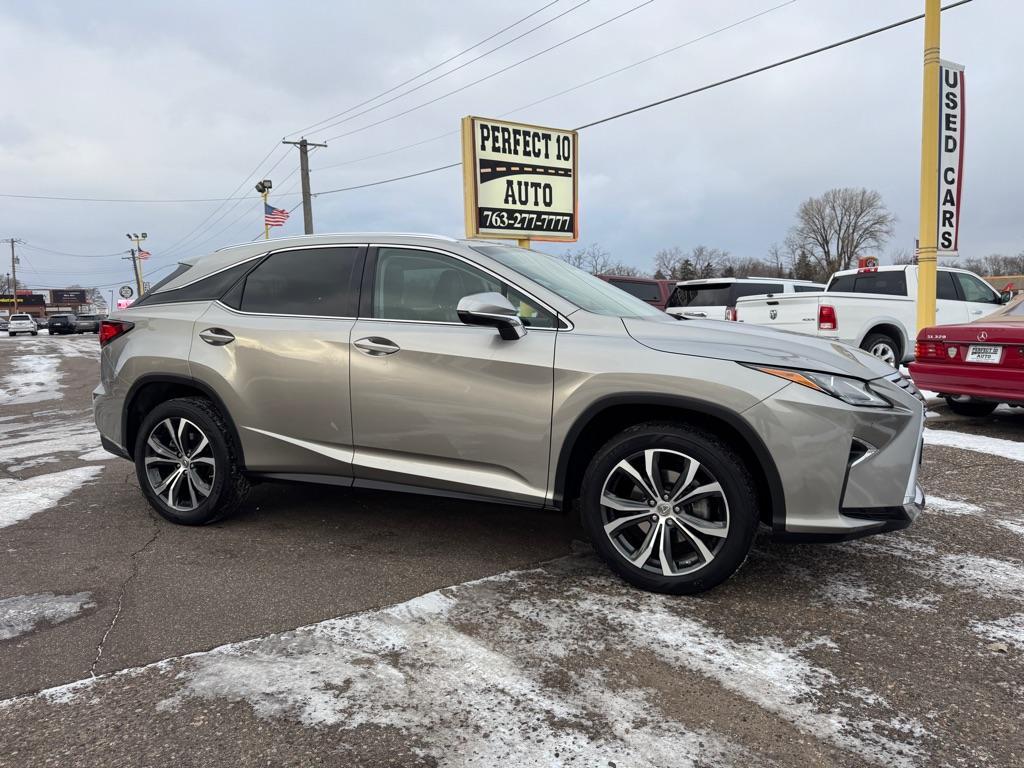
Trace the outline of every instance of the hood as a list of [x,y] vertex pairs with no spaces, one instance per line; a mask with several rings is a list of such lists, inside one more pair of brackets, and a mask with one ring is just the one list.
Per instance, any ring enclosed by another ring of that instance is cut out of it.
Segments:
[[868,353],[835,340],[825,339],[753,325],[716,320],[676,320],[666,316],[665,320],[658,318],[622,318],[626,329],[634,340],[652,349],[673,354],[681,354],[753,364],[817,371],[869,380],[891,375],[894,369]]

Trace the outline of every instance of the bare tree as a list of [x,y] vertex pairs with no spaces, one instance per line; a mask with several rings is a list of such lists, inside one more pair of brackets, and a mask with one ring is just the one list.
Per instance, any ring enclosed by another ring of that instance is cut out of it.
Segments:
[[571,265],[594,274],[608,274],[613,264],[610,253],[596,242],[588,246],[565,251],[559,258]]
[[891,251],[889,256],[893,265],[911,265],[916,263],[916,259],[915,255],[905,248],[901,248]]
[[698,245],[688,252],[676,246],[658,251],[654,260],[655,272],[665,275],[667,279],[683,280],[714,277],[724,268],[728,268],[731,256],[721,249]]
[[834,188],[820,196],[807,199],[798,208],[796,223],[791,230],[789,237],[791,248],[795,254],[803,253],[818,266],[825,276],[850,267],[857,258],[882,248],[893,233],[896,219],[887,209],[879,193],[873,190],[849,188]]

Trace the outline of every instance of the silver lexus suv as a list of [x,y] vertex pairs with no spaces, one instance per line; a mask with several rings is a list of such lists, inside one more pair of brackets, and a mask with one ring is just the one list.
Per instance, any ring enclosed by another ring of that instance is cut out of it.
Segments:
[[925,499],[916,482],[924,417],[921,399],[908,380],[865,352],[828,340],[715,321],[677,320],[551,256],[510,246],[420,235],[351,234],[290,238],[230,248],[186,261],[132,306],[101,322],[101,382],[94,392],[94,414],[106,449],[135,463],[141,491],[161,516],[180,524],[206,524],[236,510],[255,480],[301,481],[419,493],[556,509],[577,509],[597,551],[617,573],[639,587],[676,594],[703,591],[727,579],[743,563],[759,524],[781,537],[831,541],[904,528],[919,514]]

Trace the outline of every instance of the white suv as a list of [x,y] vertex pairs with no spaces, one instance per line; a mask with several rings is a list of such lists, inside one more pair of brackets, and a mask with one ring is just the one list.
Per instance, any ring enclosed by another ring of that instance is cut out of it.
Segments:
[[14,336],[19,333],[29,333],[33,336],[38,335],[38,328],[36,323],[30,315],[26,314],[15,314],[10,317],[8,328],[8,336]]
[[736,301],[742,297],[802,292],[822,292],[826,285],[802,280],[769,278],[765,277],[727,278],[717,278],[679,281],[670,297],[665,311],[672,316],[700,319],[736,320]]

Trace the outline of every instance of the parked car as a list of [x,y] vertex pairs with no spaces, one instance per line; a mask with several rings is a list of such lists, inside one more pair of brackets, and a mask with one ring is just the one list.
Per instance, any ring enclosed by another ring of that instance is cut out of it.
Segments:
[[667,308],[670,295],[677,281],[669,280],[608,274],[596,275],[601,279],[614,285],[630,294],[663,311]]
[[102,443],[112,453],[133,460],[143,495],[159,514],[178,524],[205,525],[236,510],[253,479],[303,481],[578,510],[596,549],[615,571],[640,588],[689,594],[715,586],[740,568],[761,522],[781,537],[836,540],[905,528],[920,514],[924,498],[917,481],[924,408],[910,381],[866,353],[835,348],[830,342],[731,323],[674,319],[630,295],[549,255],[505,245],[412,235],[319,235],[248,244],[189,259],[131,306],[101,322],[100,378],[92,404]]
[[800,280],[749,277],[745,278],[719,278],[678,281],[665,310],[672,316],[705,319],[736,320],[736,304],[741,297],[785,294],[789,293],[820,292],[825,288],[824,284]]
[[[918,268],[915,264],[847,270],[834,273],[824,294],[812,295],[775,296],[768,298],[741,299],[737,306],[738,319],[743,322],[839,340],[868,351],[894,367],[913,358],[914,346],[911,342],[916,325]],[[1005,298],[977,275],[965,270],[941,267],[937,270],[937,319],[940,324],[964,323],[991,313],[1005,303]]]
[[10,316],[8,324],[8,336],[14,336],[20,333],[29,334],[36,337],[38,331],[37,325],[30,314],[17,313]]
[[75,325],[77,333],[99,333],[100,316],[96,314],[81,314],[77,316]]
[[50,335],[62,335],[66,334],[77,333],[77,319],[75,315],[71,314],[54,314],[49,317],[49,325],[48,329]]
[[987,416],[1001,403],[1024,407],[1024,296],[1020,296],[1007,306],[986,317],[970,323],[923,328],[917,338],[915,361],[909,367],[916,386],[935,392],[945,399],[950,409],[957,414],[967,416]]
[[5,315],[0,315],[0,331],[5,331],[8,329],[9,321],[9,316]]

